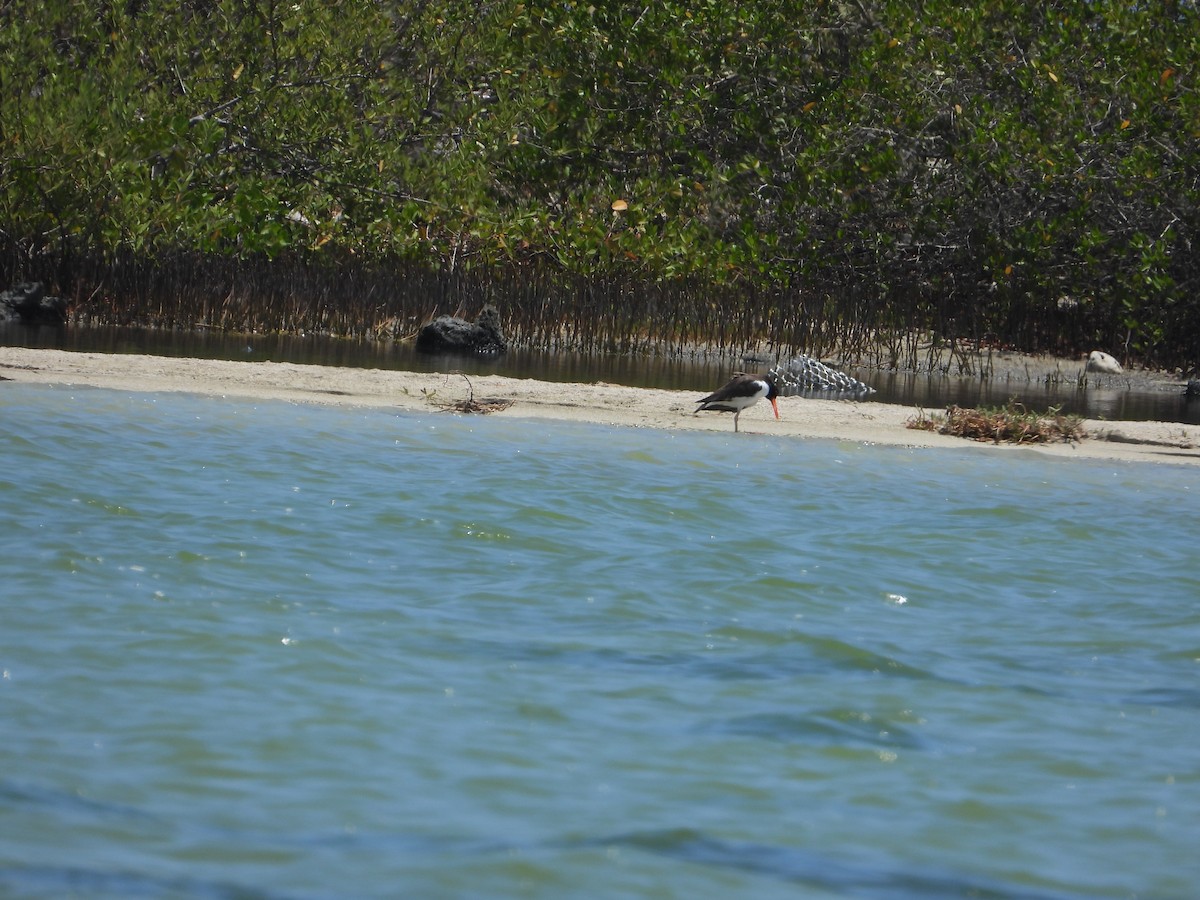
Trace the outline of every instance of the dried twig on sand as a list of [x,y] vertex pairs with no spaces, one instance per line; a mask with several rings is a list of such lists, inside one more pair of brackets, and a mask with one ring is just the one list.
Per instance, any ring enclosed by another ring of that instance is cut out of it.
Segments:
[[515,402],[511,399],[501,398],[481,398],[477,400],[474,398],[473,387],[468,377],[460,371],[460,374],[468,384],[468,396],[464,399],[453,401],[446,401],[436,402],[442,411],[472,414],[485,414],[505,410]]
[[979,441],[1022,444],[1079,441],[1086,436],[1080,416],[1063,415],[1060,408],[1054,406],[1045,414],[1030,412],[1021,404],[1011,400],[1004,407],[976,409],[951,405],[944,416],[927,417],[923,412],[907,422],[909,428],[957,436]]

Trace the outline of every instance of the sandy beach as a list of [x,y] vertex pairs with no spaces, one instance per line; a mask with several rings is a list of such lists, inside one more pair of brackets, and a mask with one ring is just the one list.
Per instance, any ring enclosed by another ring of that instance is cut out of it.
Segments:
[[[130,392],[177,392],[248,399],[380,408],[464,416],[448,406],[472,398],[479,404],[498,399],[508,404],[489,416],[554,419],[614,426],[728,432],[733,440],[731,415],[714,413],[693,414],[697,393],[623,387],[604,383],[564,384],[496,376],[466,378],[459,374],[433,374],[278,363],[173,358],[0,347],[0,378],[13,382],[97,387]],[[1152,422],[1086,422],[1087,439],[1076,443],[1026,447],[982,443],[908,428],[906,424],[920,412],[916,408],[872,402],[796,398],[780,399],[781,420],[773,419],[769,405],[762,402],[742,415],[739,439],[786,438],[817,438],[878,445],[971,448],[987,453],[1034,453],[1082,459],[1200,465],[1200,426]]]

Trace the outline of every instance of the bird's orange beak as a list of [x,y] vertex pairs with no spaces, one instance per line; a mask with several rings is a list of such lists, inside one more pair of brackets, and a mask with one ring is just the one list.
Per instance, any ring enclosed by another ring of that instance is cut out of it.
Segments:
[[774,410],[775,417],[779,420],[780,416],[776,398],[771,398],[770,402]]

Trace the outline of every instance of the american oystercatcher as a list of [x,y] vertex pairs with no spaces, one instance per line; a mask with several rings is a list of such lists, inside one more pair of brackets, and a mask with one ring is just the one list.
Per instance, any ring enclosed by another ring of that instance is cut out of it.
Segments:
[[780,417],[777,401],[779,393],[774,379],[764,375],[749,375],[737,372],[727,384],[701,400],[695,401],[699,404],[694,414],[704,411],[713,411],[734,412],[735,433],[739,430],[738,423],[741,412],[765,398],[772,404],[776,419]]
[[875,392],[870,386],[826,365],[811,357],[802,354],[786,362],[779,362],[765,375],[750,375],[737,372],[726,385],[699,401],[694,414],[707,410],[734,412],[734,426],[737,433],[740,413],[764,398],[770,400],[776,419],[780,418],[777,400],[778,396],[790,396],[819,393],[826,395],[862,396]]

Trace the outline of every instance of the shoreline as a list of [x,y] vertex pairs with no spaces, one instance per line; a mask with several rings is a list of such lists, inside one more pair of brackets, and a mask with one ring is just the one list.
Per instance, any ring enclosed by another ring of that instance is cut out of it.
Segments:
[[[235,361],[0,347],[0,377],[10,382],[95,387],[132,392],[192,393],[202,395],[462,415],[444,410],[447,405],[469,399],[513,401],[505,408],[488,414],[508,418],[540,418],[616,426],[733,433],[731,415],[715,413],[692,414],[698,397],[694,392],[625,387],[606,383],[562,384],[492,375],[467,378],[455,373],[422,373],[271,362]],[[916,408],[870,401],[781,398],[781,420],[773,419],[768,403],[748,409],[740,424],[747,440],[761,435],[823,439],[914,448],[978,448],[986,452],[1029,453],[1084,459],[1200,465],[1200,426],[1157,422],[1110,422],[1085,419],[1085,441],[1031,446],[998,445],[910,429],[906,423],[920,412]]]

